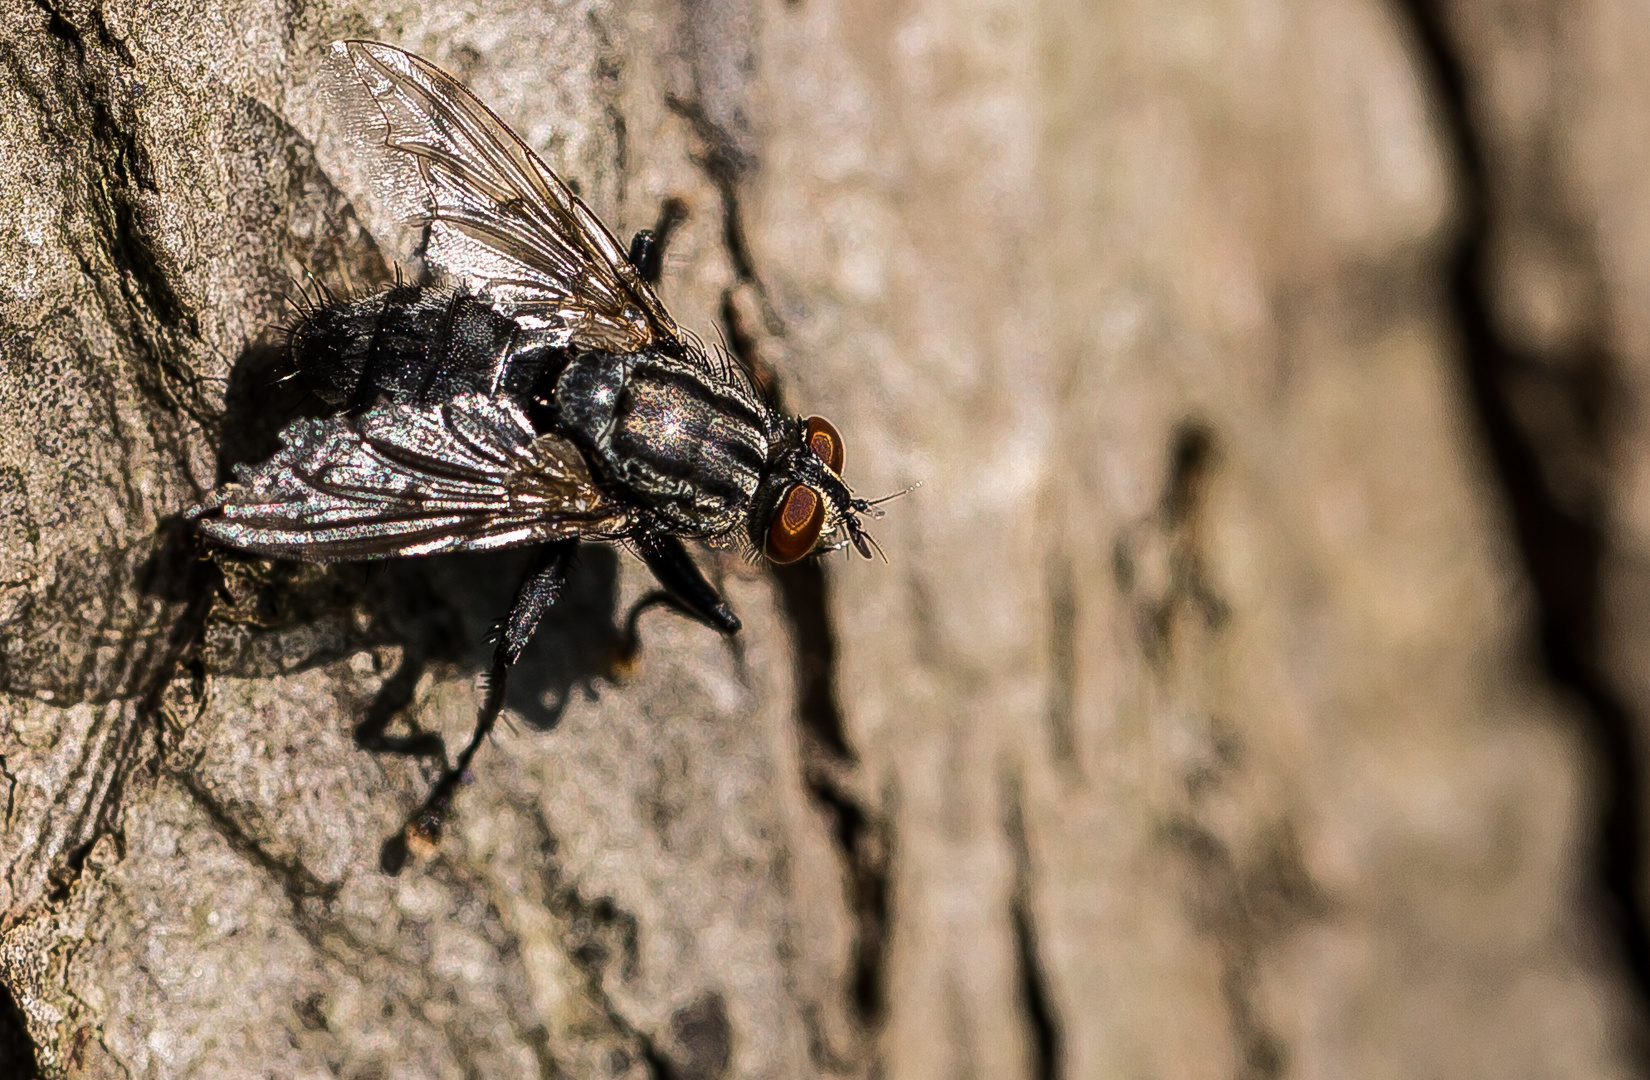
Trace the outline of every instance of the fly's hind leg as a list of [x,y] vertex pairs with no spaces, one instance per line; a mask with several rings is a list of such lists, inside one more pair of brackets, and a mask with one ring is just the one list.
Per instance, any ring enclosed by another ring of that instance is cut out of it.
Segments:
[[633,236],[628,255],[629,260],[649,285],[657,285],[662,274],[664,249],[673,231],[687,218],[687,208],[682,199],[672,197],[663,203],[658,221],[653,229],[639,231]]
[[470,740],[451,765],[445,769],[420,808],[408,820],[401,834],[390,842],[383,854],[384,868],[392,873],[399,869],[411,844],[430,845],[437,843],[454,795],[479,747],[493,728],[504,703],[508,670],[519,659],[546,612],[562,594],[578,542],[575,538],[545,544],[535,557],[520,586],[510,610],[500,624],[490,670],[485,678],[485,689]]

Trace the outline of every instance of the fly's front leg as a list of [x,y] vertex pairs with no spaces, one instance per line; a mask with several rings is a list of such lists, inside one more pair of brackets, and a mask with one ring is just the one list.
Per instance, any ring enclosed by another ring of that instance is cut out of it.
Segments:
[[676,605],[695,619],[725,634],[737,634],[742,624],[713,586],[703,576],[679,539],[665,534],[643,534],[632,537],[632,543]]
[[659,219],[654,229],[638,231],[632,239],[628,259],[649,285],[657,285],[662,274],[664,249],[674,229],[687,217],[687,206],[681,199],[670,198],[662,205]]
[[385,868],[395,870],[404,856],[407,841],[433,845],[438,840],[454,794],[478,749],[492,729],[503,706],[508,670],[518,659],[535,632],[545,613],[563,593],[578,540],[568,539],[543,545],[524,577],[510,610],[500,624],[491,666],[485,681],[485,694],[469,741],[452,765],[445,770],[418,811],[410,817],[401,837],[401,846],[393,853],[387,848],[385,854]]

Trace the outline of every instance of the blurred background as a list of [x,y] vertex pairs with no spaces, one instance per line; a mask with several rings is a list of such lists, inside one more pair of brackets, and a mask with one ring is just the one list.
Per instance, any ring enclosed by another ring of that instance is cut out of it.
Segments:
[[[647,0],[415,4],[280,0],[0,0],[0,1030],[0,1074],[23,1077],[1190,1078],[1627,1077],[1650,1073],[1646,765],[1650,639],[1650,11],[1622,0],[1115,0]],[[636,664],[614,660],[649,575],[629,553],[594,548],[529,656],[440,851],[387,874],[380,849],[435,776],[434,763],[358,749],[363,717],[456,741],[469,730],[489,625],[509,601],[520,553],[325,568],[211,557],[182,534],[177,515],[274,440],[283,299],[308,273],[341,293],[379,287],[409,255],[314,86],[328,40],[377,38],[427,57],[473,88],[625,238],[681,199],[661,293],[678,320],[768,375],[788,410],[829,415],[847,439],[847,480],[870,497],[922,482],[875,526],[887,561],[831,559],[782,571],[705,553],[747,629],[732,642],[657,608],[641,614]]]

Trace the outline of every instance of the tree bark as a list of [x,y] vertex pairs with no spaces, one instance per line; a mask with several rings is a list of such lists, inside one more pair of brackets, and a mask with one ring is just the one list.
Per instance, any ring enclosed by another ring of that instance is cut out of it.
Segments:
[[[1640,1071],[1650,983],[1639,784],[1645,691],[1638,518],[1645,253],[1636,29],[1622,4],[1594,3],[1572,24],[1536,3],[1210,0],[1189,6],[993,0],[642,0],[401,6],[159,0],[0,0],[0,870],[0,1075],[120,1077],[1073,1077],[1615,1076]],[[392,281],[405,241],[315,89],[322,50],[336,37],[375,37],[427,57],[466,82],[625,238],[681,199],[661,293],[679,322],[738,354],[793,412],[828,415],[847,439],[847,479],[865,496],[903,490],[873,529],[888,559],[756,566],[726,551],[701,553],[746,627],[731,641],[646,601],[652,579],[631,554],[593,545],[511,681],[507,710],[437,850],[389,873],[385,846],[435,777],[436,761],[357,747],[363,720],[460,745],[521,552],[319,567],[219,555],[194,542],[179,517],[239,463],[268,454],[295,392],[277,378],[288,300],[314,282],[351,294]]]

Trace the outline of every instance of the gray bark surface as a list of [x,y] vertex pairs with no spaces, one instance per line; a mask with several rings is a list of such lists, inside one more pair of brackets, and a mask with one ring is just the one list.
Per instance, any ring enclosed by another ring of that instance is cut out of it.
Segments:
[[[1650,704],[1644,374],[1650,367],[1648,27],[1624,4],[1289,2],[686,0],[415,5],[169,0],[0,0],[0,1076],[867,1078],[1626,1076],[1642,1071],[1650,973],[1639,783]],[[283,300],[309,275],[342,293],[381,286],[407,252],[313,88],[322,49],[336,37],[374,37],[426,56],[470,85],[625,238],[683,199],[661,294],[679,321],[769,372],[789,409],[829,416],[848,440],[847,479],[869,496],[923,483],[875,525],[887,562],[831,561],[779,571],[704,552],[746,629],[732,641],[659,608],[643,614],[635,662],[621,656],[626,616],[653,584],[629,553],[594,547],[511,681],[507,721],[480,756],[441,848],[390,875],[382,850],[436,775],[433,762],[358,749],[353,730],[368,715],[457,746],[472,722],[490,626],[510,602],[521,553],[323,567],[199,556],[177,519],[240,462],[272,449]]]

